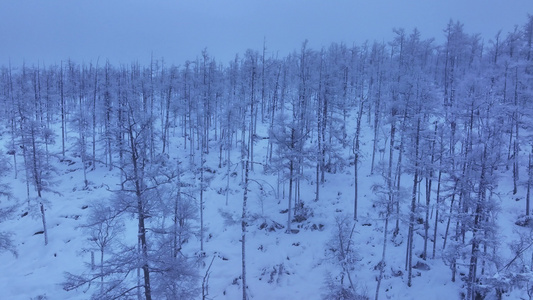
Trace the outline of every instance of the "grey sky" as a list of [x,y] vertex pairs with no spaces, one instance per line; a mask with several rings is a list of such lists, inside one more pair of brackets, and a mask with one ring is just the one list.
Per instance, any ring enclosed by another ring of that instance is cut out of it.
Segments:
[[450,19],[461,21],[467,33],[480,33],[487,42],[501,29],[505,33],[513,30],[515,25],[524,25],[528,13],[533,14],[533,2],[529,0],[294,0],[192,0],[188,1],[154,0],[94,0],[90,1],[58,0],[0,0],[0,64],[7,65],[10,59],[13,65],[20,65],[24,59],[29,65],[38,62],[48,64],[71,58],[78,62],[93,62],[108,59],[114,64],[136,62],[147,63],[152,52],[155,58],[164,57],[168,63],[180,64],[199,55],[204,48],[220,62],[226,63],[238,53],[242,54],[248,48],[260,50],[265,37],[269,53],[284,56],[298,48],[305,39],[309,39],[309,45],[316,49],[337,42],[362,44],[365,40],[391,41],[393,27],[404,28],[409,32],[416,27],[421,31],[423,38],[435,37],[440,43],[443,38],[443,30]]

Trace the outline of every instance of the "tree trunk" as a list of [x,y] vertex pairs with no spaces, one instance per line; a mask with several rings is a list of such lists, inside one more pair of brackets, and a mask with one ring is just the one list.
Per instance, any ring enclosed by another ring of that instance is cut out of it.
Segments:
[[531,146],[531,153],[529,153],[529,162],[527,170],[528,172],[527,185],[526,204],[526,216],[529,216],[530,209],[531,189],[531,183],[533,179],[533,166],[531,163],[531,158],[533,155],[533,143]]
[[96,162],[96,104],[98,85],[98,61],[97,61],[95,69],[95,74],[94,89],[92,107],[92,166],[92,170],[95,170]]
[[431,194],[433,175],[433,167],[435,159],[435,147],[437,136],[437,126],[435,123],[435,129],[434,133],[433,140],[430,147],[431,157],[431,161],[429,169],[429,173],[426,178],[426,186],[425,190],[426,196],[425,216],[424,229],[424,245],[422,257],[425,261],[427,258],[427,253],[429,233],[429,220],[430,204]]
[[248,194],[249,172],[249,162],[250,161],[246,160],[245,165],[245,175],[244,182],[243,201],[242,216],[241,225],[241,238],[242,270],[242,296],[243,300],[247,300],[247,292],[246,269],[246,237],[247,215],[247,206]]
[[204,212],[203,214],[204,206],[203,196],[204,186],[204,154],[203,147],[201,147],[200,152],[200,161],[201,159],[200,165],[201,163],[200,172],[200,221],[200,250],[203,254],[204,248]]
[[[133,171],[136,199],[137,197],[138,233],[138,237],[142,260],[141,264],[142,264],[141,268],[143,273],[144,281],[144,289],[146,300],[151,300],[150,269],[148,259],[148,247],[147,243],[145,221],[146,217],[144,208],[143,197],[143,186],[144,184],[142,174],[142,166],[137,165],[141,157],[138,157],[138,150],[135,143],[133,132],[133,125],[130,124],[129,128],[129,132],[131,156],[133,167]],[[145,151],[142,151],[144,155],[146,155]]]
[[440,191],[441,187],[442,169],[439,170],[437,185],[436,198],[435,218],[434,229],[433,239],[434,239],[433,243],[432,258],[435,259],[436,252],[437,236],[437,232],[439,220],[440,206]]
[[45,243],[45,247],[48,243],[48,235],[46,221],[45,215],[45,211],[44,206],[42,202],[40,202],[40,208],[42,220],[43,226],[43,231]]
[[288,206],[288,210],[287,233],[291,234],[292,210],[292,206],[293,186],[293,170],[294,168],[292,159],[291,159],[289,168],[289,187]]
[[66,128],[65,108],[64,91],[63,70],[62,62],[61,61],[60,74],[60,99],[61,121],[61,131],[62,153],[62,157],[65,158],[65,150]]
[[[392,204],[390,201],[388,201],[386,207],[385,221],[384,225],[383,240],[382,257],[380,262],[379,265],[380,272],[378,277],[376,291],[375,296],[375,300],[379,300],[379,291],[382,279],[384,274],[386,263],[385,258],[386,260],[386,250],[388,235],[388,225],[391,212]],[[389,190],[389,194],[393,191]]]
[[[393,120],[391,121],[390,136],[389,154],[388,171],[387,180],[388,184],[388,188],[392,191],[394,184],[392,175],[393,153],[394,153],[395,133],[396,129],[394,117],[394,112],[393,114]],[[394,230],[394,236],[396,236],[399,232],[399,216],[396,216],[397,220],[397,225],[395,229]],[[389,193],[389,199],[391,203],[396,203],[395,199],[394,194],[393,192]]]
[[380,125],[379,119],[381,112],[380,102],[381,98],[381,92],[382,76],[381,72],[378,71],[378,88],[375,107],[374,120],[374,126],[373,131],[374,129],[373,147],[371,163],[371,169],[370,174],[372,175],[374,173],[375,159],[377,148],[378,141],[379,123]]
[[363,113],[363,106],[364,102],[361,101],[357,117],[357,123],[355,136],[354,143],[354,147],[353,151],[354,153],[354,216],[354,220],[357,220],[358,210],[358,168],[360,145],[360,141],[361,121]]
[[407,285],[410,287],[412,284],[412,268],[413,244],[414,230],[415,216],[417,192],[418,180],[418,159],[419,151],[420,129],[420,124],[421,122],[420,117],[418,117],[416,134],[415,147],[415,164],[414,169],[413,188],[412,192],[410,212],[409,223],[408,237],[407,246],[407,254],[406,265],[408,273],[408,280]]

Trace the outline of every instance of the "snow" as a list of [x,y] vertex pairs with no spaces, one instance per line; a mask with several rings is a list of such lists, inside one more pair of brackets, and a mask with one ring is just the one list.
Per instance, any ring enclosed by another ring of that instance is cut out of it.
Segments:
[[[88,172],[89,188],[83,189],[83,177],[80,160],[67,152],[67,157],[76,163],[70,166],[56,158],[52,158],[57,169],[56,179],[58,184],[52,188],[56,193],[45,192],[49,243],[45,246],[42,234],[34,234],[43,229],[40,217],[35,209],[26,216],[21,215],[28,210],[22,164],[16,179],[13,169],[1,180],[10,184],[18,206],[15,218],[2,223],[2,230],[12,232],[18,253],[16,257],[7,251],[0,254],[0,263],[4,270],[0,274],[1,299],[88,299],[90,289],[82,288],[67,292],[62,287],[65,271],[80,275],[90,262],[90,253],[82,250],[88,248],[87,233],[78,227],[84,224],[89,210],[95,201],[109,199],[119,180],[117,170],[110,171],[100,164],[92,171]],[[305,182],[302,189],[302,199],[314,214],[307,220],[292,225],[300,232],[288,235],[284,229],[268,230],[259,228],[263,222],[286,224],[287,214],[282,212],[287,206],[287,199],[277,199],[273,191],[264,196],[259,193],[258,182],[266,182],[276,188],[276,177],[262,173],[262,167],[257,167],[251,174],[249,209],[250,220],[246,239],[248,286],[250,299],[321,299],[326,292],[326,279],[329,273],[334,279],[340,269],[328,253],[328,246],[335,237],[336,216],[350,218],[353,211],[353,176],[351,167],[347,166],[342,172],[326,175],[326,182],[321,188],[321,199],[315,203],[315,185]],[[219,170],[217,154],[215,150],[207,158],[206,166],[217,171],[205,195],[205,257],[198,273],[203,278],[212,259],[208,280],[208,298],[213,299],[242,299],[241,274],[241,234],[240,215],[242,211],[242,187],[239,176],[229,178],[232,191],[227,207],[224,193],[218,193],[226,186],[225,167]],[[369,174],[370,142],[364,146],[360,183],[359,220],[356,225],[354,238],[357,260],[351,272],[359,292],[373,299],[379,272],[374,268],[380,260],[383,243],[383,221],[375,204],[378,197],[371,192],[372,185],[381,182],[381,176]],[[459,276],[457,282],[451,282],[451,272],[440,257],[425,261],[431,270],[414,270],[413,286],[408,288],[405,267],[405,236],[399,235],[396,247],[390,240],[387,247],[386,268],[380,292],[380,299],[461,299],[462,283]],[[501,250],[508,254],[507,242],[516,238],[514,220],[522,209],[523,201],[514,201],[509,195],[503,195],[499,219],[502,235],[506,240],[501,242]],[[184,249],[192,257],[199,252],[199,239],[193,237]],[[267,144],[265,139],[256,144],[255,158],[260,159],[265,156]],[[415,234],[415,255],[421,254],[422,237]],[[512,191],[512,183],[506,181],[498,188],[503,191]],[[368,127],[362,136],[372,136]],[[508,297],[524,295],[519,290]],[[126,234],[135,235],[135,226]],[[417,256],[413,263],[423,260]],[[230,215],[235,222],[227,222]],[[400,232],[407,228],[403,223]],[[442,248],[442,240],[437,246]]]

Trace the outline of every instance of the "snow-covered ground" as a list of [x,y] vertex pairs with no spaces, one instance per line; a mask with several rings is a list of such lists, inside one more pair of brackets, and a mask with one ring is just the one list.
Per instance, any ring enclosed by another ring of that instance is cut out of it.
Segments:
[[[331,250],[336,241],[338,220],[344,219],[350,229],[352,223],[354,191],[353,165],[335,174],[326,174],[326,182],[321,188],[319,201],[315,202],[315,183],[304,181],[301,189],[303,202],[312,212],[307,220],[292,225],[299,233],[287,234],[284,228],[262,228],[263,223],[287,225],[287,195],[276,197],[276,176],[264,174],[261,166],[257,165],[251,176],[248,212],[251,217],[246,240],[248,290],[250,299],[322,299],[328,291],[327,280],[339,281],[340,267]],[[88,233],[78,227],[86,222],[88,212],[96,201],[110,198],[119,181],[117,170],[110,171],[101,164],[88,173],[89,187],[84,189],[80,158],[71,157],[69,150],[66,162],[52,157],[52,163],[56,167],[54,192],[44,192],[49,243],[45,246],[42,232],[42,223],[37,203],[27,202],[25,176],[19,156],[17,179],[13,168],[0,180],[11,187],[14,198],[9,201],[3,201],[1,205],[18,204],[13,218],[1,223],[2,231],[12,232],[17,252],[16,256],[9,252],[0,252],[0,265],[4,268],[0,275],[0,299],[86,299],[90,297],[89,288],[81,288],[68,292],[63,289],[65,272],[82,273],[90,261],[90,253],[82,250],[88,247]],[[241,240],[242,187],[240,174],[230,178],[230,193],[227,206],[224,191],[226,186],[225,167],[218,169],[218,154],[214,150],[207,158],[206,166],[216,171],[205,195],[205,256],[198,272],[200,278],[206,276],[208,299],[242,299],[241,274]],[[377,204],[378,196],[372,193],[371,186],[382,181],[381,175],[369,175],[370,132],[362,132],[365,141],[360,175],[359,216],[353,235],[355,258],[350,271],[359,293],[374,298],[379,271],[375,267],[381,259],[384,222]],[[407,287],[405,266],[407,225],[402,221],[400,234],[392,241],[389,233],[384,277],[380,291],[380,299],[460,299],[464,287],[462,281],[451,282],[451,271],[438,254],[436,258],[425,261],[430,270],[415,269],[412,287]],[[521,195],[509,196],[513,186],[505,181],[499,188],[502,192],[499,220],[502,237],[511,240],[516,238],[514,221],[522,210],[523,202],[513,200]],[[415,257],[413,263],[421,262],[423,228],[421,224],[415,236]],[[198,253],[200,245],[198,238],[191,238],[184,251],[189,256]],[[256,144],[255,161],[264,160],[267,144],[265,139]],[[517,291],[507,296],[509,300],[526,296],[525,291]],[[501,241],[502,254],[509,251],[505,241]],[[30,195],[34,197],[34,189],[30,184]],[[263,194],[259,188],[260,182],[264,183]],[[135,224],[130,234],[135,235]],[[468,271],[460,268],[459,273]],[[183,154],[173,153],[176,157]]]

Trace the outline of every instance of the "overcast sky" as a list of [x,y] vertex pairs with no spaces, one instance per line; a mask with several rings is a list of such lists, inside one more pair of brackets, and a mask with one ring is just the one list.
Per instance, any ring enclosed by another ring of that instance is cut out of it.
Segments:
[[450,19],[462,22],[467,33],[480,33],[487,42],[501,29],[504,34],[513,30],[515,25],[525,25],[527,13],[533,14],[533,0],[279,0],[116,0],[0,0],[0,65],[7,65],[10,59],[13,65],[42,63],[51,64],[70,58],[78,62],[94,62],[108,59],[114,64],[129,63],[136,60],[144,64],[149,62],[151,53],[157,58],[164,57],[166,61],[178,65],[189,59],[196,59],[204,48],[220,62],[226,63],[238,53],[242,54],[247,48],[261,50],[265,38],[269,53],[282,57],[298,48],[306,38],[312,48],[319,49],[333,42],[343,42],[349,45],[362,43],[366,40],[391,41],[393,28],[403,28],[410,32],[417,26],[423,38],[434,37],[440,43],[443,39],[443,30]]

